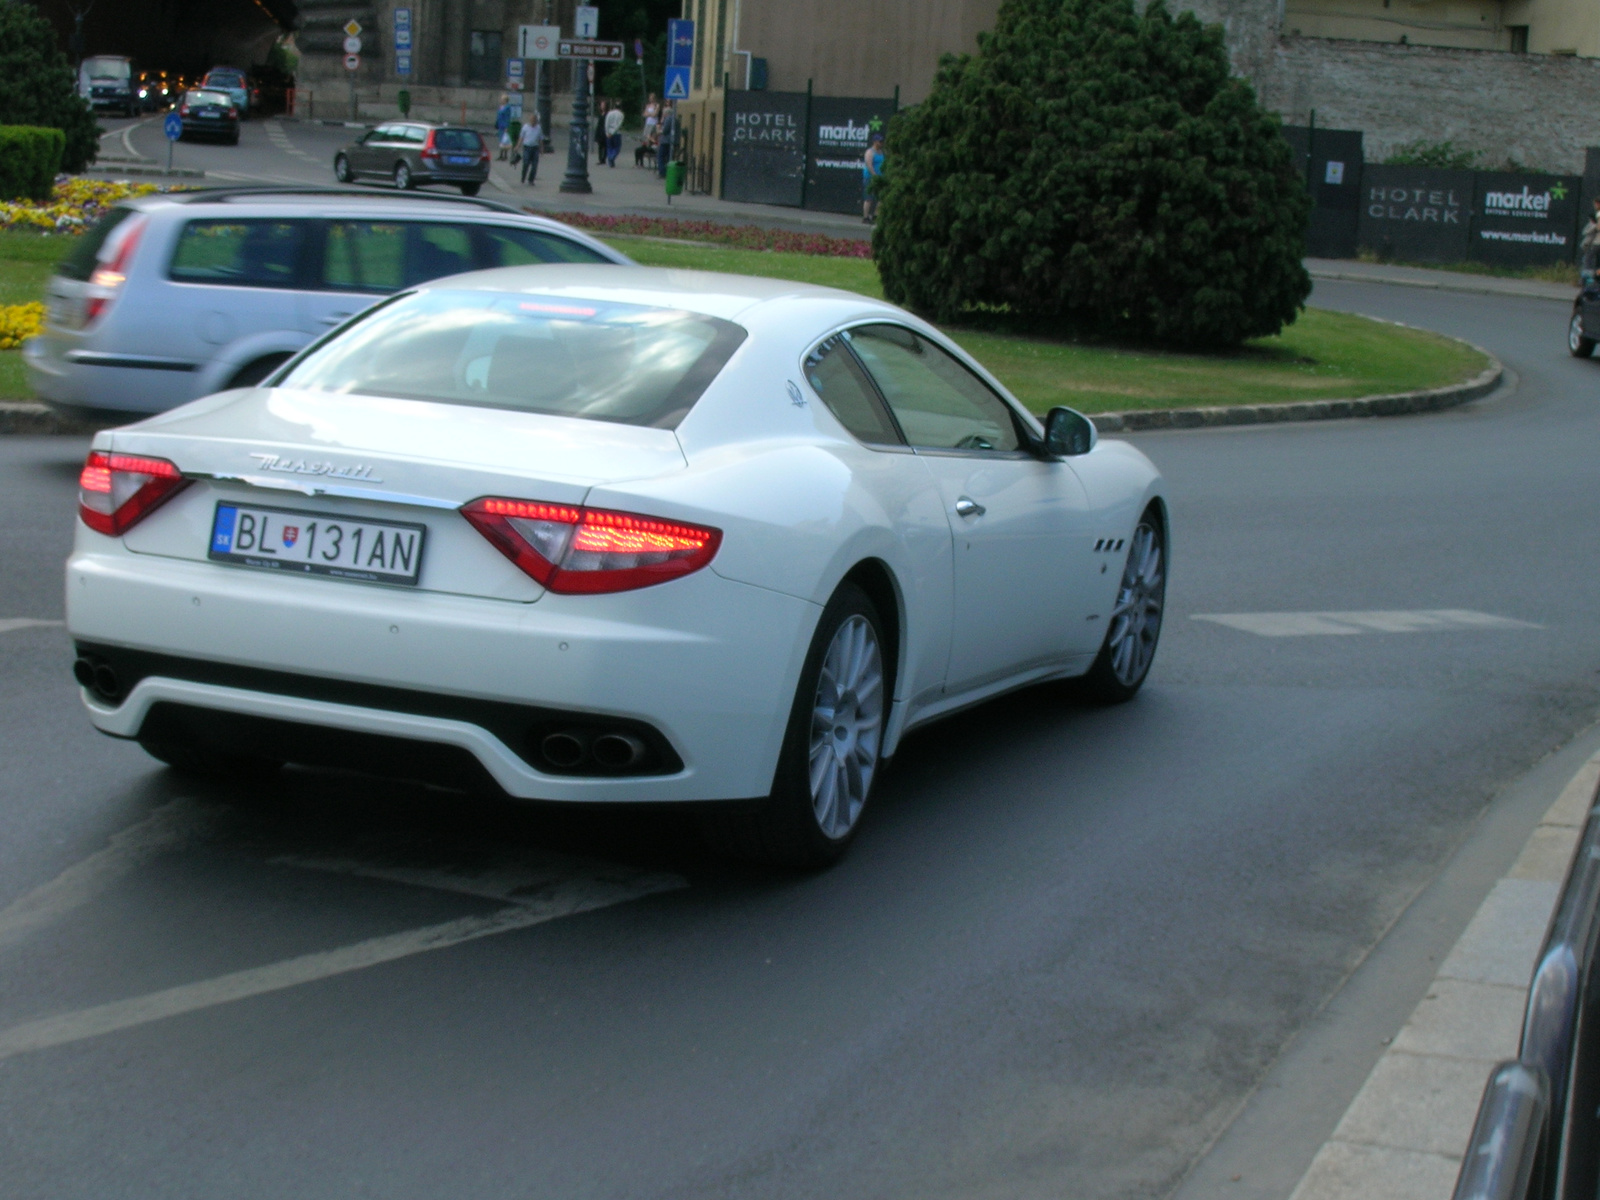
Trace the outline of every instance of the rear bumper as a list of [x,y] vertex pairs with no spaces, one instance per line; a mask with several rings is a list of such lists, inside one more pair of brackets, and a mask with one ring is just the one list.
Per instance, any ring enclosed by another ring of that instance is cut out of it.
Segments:
[[[85,689],[84,702],[95,727],[115,736],[137,737],[159,705],[226,713],[331,731],[457,748],[469,754],[509,795],[532,799],[597,802],[722,800],[764,795],[769,789],[804,652],[819,613],[815,605],[774,592],[728,581],[708,570],[660,587],[606,597],[547,596],[528,604],[271,574],[128,552],[120,543],[85,531],[67,569],[68,627],[79,642],[147,651],[262,672],[288,672],[329,682],[323,695],[300,695],[155,674],[144,676],[119,703],[108,703]],[[658,731],[682,768],[658,774],[577,778],[540,771],[502,721],[466,719],[474,702],[637,722]],[[452,715],[401,711],[381,699],[385,688],[432,693],[455,703]],[[355,688],[366,688],[373,702],[350,703]]]

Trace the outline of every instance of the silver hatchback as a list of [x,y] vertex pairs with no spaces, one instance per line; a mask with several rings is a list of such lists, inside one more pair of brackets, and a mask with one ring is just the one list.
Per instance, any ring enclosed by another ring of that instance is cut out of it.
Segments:
[[404,197],[328,188],[238,188],[141,197],[114,208],[75,245],[47,286],[45,331],[22,347],[30,383],[40,399],[66,415],[94,421],[122,421],[163,411],[212,392],[255,384],[304,346],[390,293],[441,277],[478,269],[545,263],[631,263],[627,257],[574,228],[490,201],[414,194]]

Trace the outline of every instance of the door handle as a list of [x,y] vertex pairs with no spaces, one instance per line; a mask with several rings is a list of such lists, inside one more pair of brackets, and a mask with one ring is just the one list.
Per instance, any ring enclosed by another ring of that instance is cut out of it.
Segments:
[[963,495],[955,501],[954,510],[957,515],[964,517],[982,516],[986,511],[986,507]]

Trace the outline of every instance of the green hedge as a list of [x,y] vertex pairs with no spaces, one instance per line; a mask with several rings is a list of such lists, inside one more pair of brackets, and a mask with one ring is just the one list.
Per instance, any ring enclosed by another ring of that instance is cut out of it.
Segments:
[[66,139],[62,130],[48,127],[9,125],[0,125],[0,200],[32,199],[39,200],[48,199],[64,153]]

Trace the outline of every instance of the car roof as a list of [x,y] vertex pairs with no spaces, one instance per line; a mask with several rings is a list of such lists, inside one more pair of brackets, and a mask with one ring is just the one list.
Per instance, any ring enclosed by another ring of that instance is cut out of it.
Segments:
[[320,211],[347,206],[357,215],[376,206],[386,213],[399,211],[437,217],[446,213],[458,217],[489,214],[533,217],[528,211],[484,197],[469,197],[426,192],[390,193],[365,189],[311,185],[208,188],[148,195],[132,202],[147,211],[165,206],[196,206],[212,204],[276,206],[291,206],[298,212],[310,203]]
[[905,317],[896,307],[848,291],[781,279],[666,268],[588,264],[541,264],[470,272],[420,285],[416,291],[459,290],[534,294],[676,309],[732,320],[756,307],[779,302],[822,302],[834,307],[845,301],[849,306]]

